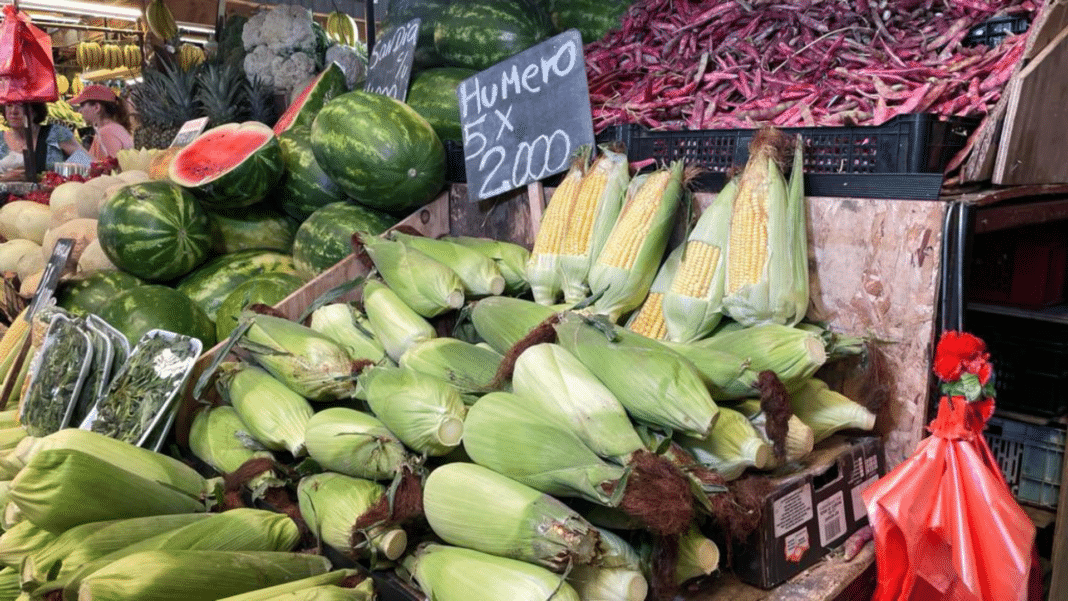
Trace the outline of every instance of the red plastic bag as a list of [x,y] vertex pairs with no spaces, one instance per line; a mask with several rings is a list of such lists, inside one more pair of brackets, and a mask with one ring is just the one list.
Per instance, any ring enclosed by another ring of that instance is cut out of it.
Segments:
[[0,103],[23,102],[51,102],[58,99],[51,40],[48,34],[30,23],[26,13],[17,12],[11,4],[4,6],[4,18],[0,28]]
[[944,384],[937,417],[927,427],[932,435],[920,442],[915,454],[867,489],[863,495],[875,536],[878,585],[873,601],[1037,601],[1042,595],[1034,543],[1036,527],[1014,498],[981,432],[994,410],[992,371],[983,341],[971,335],[948,331],[939,343],[933,368]]

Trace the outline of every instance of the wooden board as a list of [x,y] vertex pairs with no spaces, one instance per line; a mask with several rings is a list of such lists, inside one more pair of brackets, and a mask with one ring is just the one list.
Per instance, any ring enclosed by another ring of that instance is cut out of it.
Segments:
[[[351,254],[273,306],[289,319],[296,319],[322,294],[345,282],[349,282],[367,273],[367,268]],[[224,343],[220,343],[203,353],[195,364],[175,421],[175,438],[179,445],[187,447],[189,429],[198,407],[198,399],[194,399],[193,390],[196,382],[214,360]],[[393,227],[407,226],[415,229],[426,237],[438,237],[448,233],[448,223],[450,199],[448,190],[429,203]]]
[[1010,83],[1006,94],[1009,98],[1003,125],[1002,137],[992,175],[992,182],[1001,185],[1068,182],[1068,165],[1060,154],[1064,139],[1063,126],[1068,118],[1068,104],[1063,99],[1068,98],[1068,28],[1064,28]]
[[[450,193],[450,212],[449,227],[451,235],[479,236],[512,242],[530,248],[533,244],[536,228],[542,215],[536,210],[532,211],[531,205],[532,194],[536,196],[541,189],[540,184],[530,187],[525,187],[487,200],[476,201],[468,197],[467,184],[453,184]],[[552,192],[546,189],[545,196]]]

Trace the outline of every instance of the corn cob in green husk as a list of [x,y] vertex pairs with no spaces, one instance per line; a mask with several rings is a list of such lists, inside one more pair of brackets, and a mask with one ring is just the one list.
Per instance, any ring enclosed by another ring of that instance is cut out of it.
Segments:
[[715,332],[709,337],[690,343],[692,346],[715,349],[734,354],[748,361],[750,368],[756,372],[772,370],[791,392],[825,364],[827,356],[822,337],[804,329],[776,324],[763,324],[750,327],[734,327]]
[[386,354],[382,342],[375,337],[367,317],[356,308],[347,303],[332,303],[321,306],[311,313],[309,326],[315,331],[332,339],[344,348],[352,360],[365,360],[375,363],[385,360]]
[[448,382],[465,394],[478,394],[488,392],[501,386],[494,380],[504,356],[493,349],[473,344],[454,338],[436,338],[416,343],[408,348],[398,361],[399,367],[411,369]]
[[458,446],[462,440],[464,429],[464,419],[467,409],[461,397],[460,391],[447,382],[407,368],[377,366],[366,370],[360,376],[361,390],[373,414],[408,447],[417,452],[435,456],[445,455]]
[[517,342],[522,339],[539,324],[557,312],[554,308],[519,298],[499,296],[482,299],[474,303],[471,312],[471,320],[478,334],[489,346],[502,355],[507,354]]
[[580,192],[586,165],[586,155],[575,159],[559,185],[554,190],[546,206],[533,243],[533,247],[528,259],[525,272],[535,303],[548,306],[557,302],[562,292],[563,280],[559,262],[559,257],[566,231],[568,220]]
[[300,482],[297,491],[301,515],[321,543],[350,558],[383,556],[388,560],[398,559],[404,552],[407,545],[407,534],[403,529],[383,523],[372,523],[362,527],[356,524],[386,495],[386,487],[380,484],[369,480],[328,472],[304,477]]
[[218,386],[223,396],[232,406],[254,440],[271,450],[286,450],[296,457],[304,455],[306,451],[304,437],[307,424],[314,411],[306,399],[267,371],[255,366],[238,362],[232,362],[221,365]]
[[[773,454],[765,468],[774,469],[786,463],[799,460],[809,454],[813,449],[815,442],[815,431],[796,415],[790,415],[787,424],[787,431],[785,441],[784,456],[780,458]],[[760,401],[753,399],[749,399],[733,407],[748,417],[758,432],[769,444],[773,444],[771,438],[767,433],[767,415],[761,410]]]
[[504,291],[506,282],[497,265],[492,259],[477,251],[444,238],[437,239],[403,233],[398,231],[393,231],[386,235],[389,239],[400,242],[435,259],[450,268],[458,276],[463,287],[465,297],[470,298],[484,296],[499,295]]
[[518,560],[493,555],[474,550],[444,545],[430,544],[419,549],[405,560],[405,566],[428,597],[437,601],[500,601],[506,599],[510,601],[580,601],[579,596],[570,585],[562,581],[560,576],[542,567]]
[[446,236],[447,240],[473,249],[494,260],[505,281],[505,294],[516,296],[522,295],[531,288],[526,279],[526,265],[531,253],[525,247],[512,243],[493,239],[463,236]]
[[624,326],[629,330],[652,339],[663,340],[667,339],[667,328],[663,308],[664,296],[668,291],[675,276],[675,272],[681,263],[684,246],[678,246],[669,253],[667,258],[658,270],[646,297],[640,306],[630,314]]
[[344,407],[333,407],[316,412],[308,421],[305,436],[308,453],[319,465],[328,470],[355,477],[377,480],[389,479],[395,476],[409,460],[408,454],[402,442],[377,418],[367,413]]
[[57,538],[58,534],[46,530],[28,521],[24,520],[6,530],[0,537],[0,564],[17,569],[25,557],[37,550],[47,545]]
[[816,444],[843,429],[873,430],[877,416],[861,404],[836,391],[830,389],[826,383],[816,378],[809,378],[792,393],[790,401],[795,415],[812,429]]
[[772,455],[772,447],[756,430],[745,415],[733,409],[722,406],[718,420],[707,438],[701,439],[686,436],[676,437],[679,444],[692,453],[702,465],[718,473],[727,481],[737,479],[749,467],[760,469],[767,465]]
[[[254,459],[274,459],[274,455],[253,437],[233,406],[222,405],[203,409],[196,414],[191,425],[189,435],[189,448],[195,456],[221,474],[230,474],[236,471],[247,462]],[[249,488],[257,492],[264,487],[281,485],[281,481],[273,477],[273,469],[267,469],[261,474],[250,479]]]
[[409,307],[389,286],[378,280],[366,280],[363,286],[362,297],[364,308],[371,330],[383,346],[385,352],[395,363],[408,347],[420,341],[431,339],[437,336],[434,328],[428,321]]
[[464,301],[464,288],[460,278],[453,269],[429,255],[401,242],[365,235],[361,240],[383,281],[414,311],[425,318],[430,318],[461,307]]
[[[374,597],[373,579],[363,576],[359,571],[352,569],[341,569],[314,576],[220,599],[219,601],[372,601]],[[341,588],[341,584],[348,580],[362,579],[356,586]]]

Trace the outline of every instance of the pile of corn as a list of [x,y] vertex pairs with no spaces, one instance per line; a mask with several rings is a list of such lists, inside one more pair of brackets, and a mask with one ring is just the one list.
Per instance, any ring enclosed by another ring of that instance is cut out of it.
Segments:
[[[838,430],[873,428],[875,416],[813,376],[839,350],[831,333],[802,321],[808,302],[804,206],[798,144],[789,181],[778,168],[778,142],[754,145],[751,162],[700,217],[682,245],[667,248],[687,192],[680,163],[630,178],[625,157],[608,149],[577,162],[550,199],[533,251],[501,241],[454,237],[431,240],[396,233],[361,240],[374,266],[354,303],[326,302],[297,322],[247,311],[230,339],[235,351],[194,391],[204,403],[190,430],[190,451],[220,479],[207,479],[177,460],[85,432],[64,430],[40,439],[27,438],[10,413],[0,434],[7,497],[0,547],[0,599],[35,599],[61,588],[65,599],[370,599],[372,582],[328,562],[396,570],[436,601],[647,599],[719,569],[719,544],[730,542],[716,520],[713,497],[746,471],[787,467]],[[776,446],[773,419],[760,399],[767,370],[789,391],[785,437]],[[237,487],[242,501],[291,499],[296,509],[281,513],[231,508]],[[653,481],[681,498],[641,497]],[[677,559],[664,582],[664,544]],[[668,466],[673,479],[657,480],[651,466]]]

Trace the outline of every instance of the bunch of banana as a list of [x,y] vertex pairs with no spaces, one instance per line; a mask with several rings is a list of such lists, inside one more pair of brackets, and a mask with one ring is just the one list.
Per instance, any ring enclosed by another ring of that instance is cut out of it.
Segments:
[[58,122],[79,127],[83,127],[85,123],[83,118],[65,99],[61,98],[57,100],[46,104],[48,118],[50,122]]
[[129,44],[122,47],[123,56],[121,65],[129,69],[135,69],[140,68],[143,62],[143,53],[141,47],[135,44]]
[[84,84],[80,77],[72,77],[70,84],[70,91],[72,96],[75,96],[81,92],[84,88]]
[[343,12],[335,10],[328,15],[326,23],[325,30],[328,38],[340,44],[351,46],[355,45],[358,39],[357,25],[353,17]]
[[202,63],[206,60],[206,55],[203,48],[193,44],[183,43],[178,50],[178,64],[183,71],[188,71]]
[[161,40],[168,41],[177,37],[178,33],[177,25],[174,16],[168,7],[164,4],[163,0],[152,0],[145,9],[145,14],[146,22],[151,32]]
[[123,52],[122,47],[114,44],[107,44],[103,46],[104,50],[105,58],[102,68],[107,69],[116,69],[123,66]]
[[98,43],[94,41],[88,42],[80,42],[76,47],[76,60],[78,65],[83,69],[96,69],[101,67],[105,60],[103,47]]

